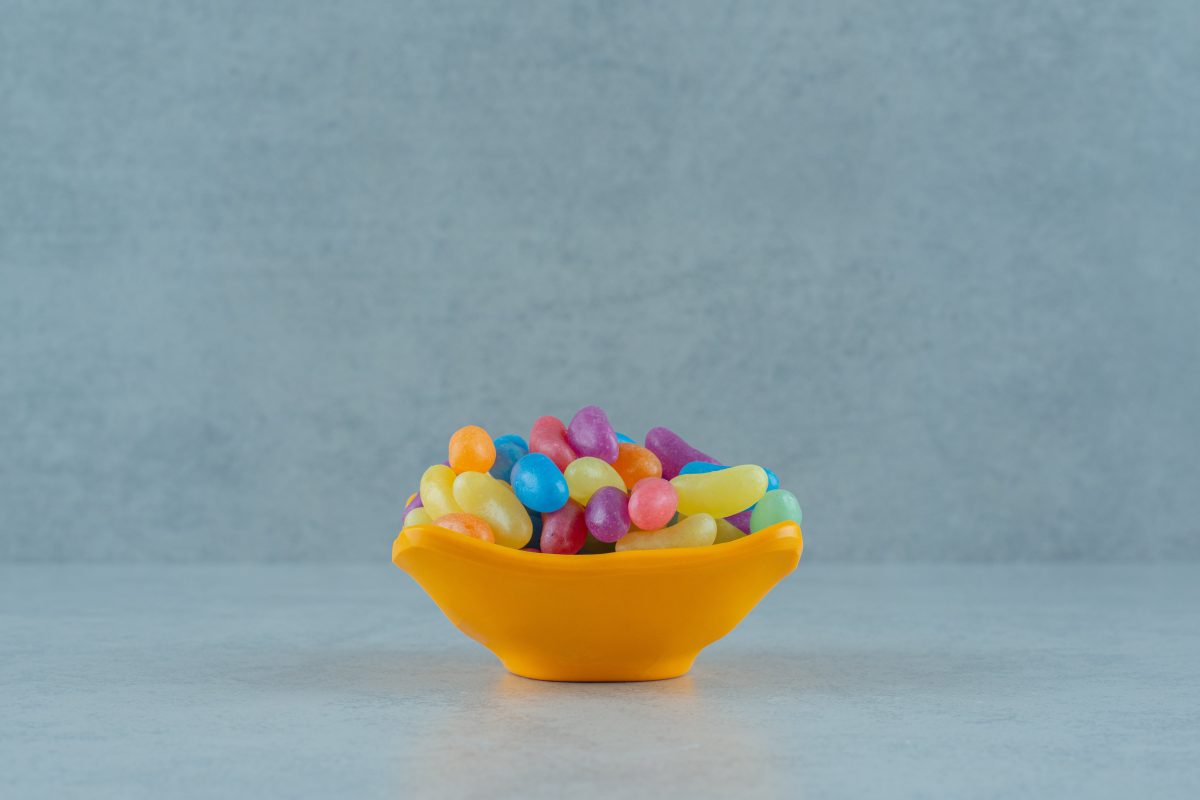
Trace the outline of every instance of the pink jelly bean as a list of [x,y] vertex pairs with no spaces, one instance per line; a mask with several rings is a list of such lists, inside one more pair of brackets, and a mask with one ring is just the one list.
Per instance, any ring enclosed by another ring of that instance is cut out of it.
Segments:
[[669,524],[677,509],[678,495],[669,481],[661,478],[648,477],[641,479],[635,484],[628,502],[628,512],[630,520],[641,530],[650,531],[661,529]]
[[612,486],[606,486],[597,490],[588,501],[585,513],[585,521],[587,529],[599,542],[615,542],[624,536],[630,529],[631,521],[628,511],[628,499],[625,492]]
[[618,454],[618,441],[615,432],[603,410],[595,405],[585,407],[575,414],[567,429],[567,440],[571,447],[581,456],[592,456],[611,464],[616,461]]
[[748,509],[733,515],[725,518],[725,520],[738,529],[747,534],[751,533],[750,525],[750,521],[752,509]]
[[404,517],[413,509],[423,507],[423,503],[418,491],[414,496],[410,502],[405,505],[404,512]]
[[560,420],[552,416],[542,416],[537,419],[532,428],[529,440],[529,452],[534,453],[540,453],[550,458],[560,470],[565,470],[568,465],[578,457],[572,446],[568,443],[566,429]]
[[542,553],[559,554],[577,554],[587,540],[587,530],[584,509],[573,500],[568,500],[564,506],[556,511],[542,514],[543,525],[540,541],[540,549]]
[[695,461],[718,464],[717,460],[692,447],[683,439],[666,427],[656,427],[647,432],[644,445],[658,457],[662,465],[662,477],[668,480],[677,476],[684,465],[690,462]]

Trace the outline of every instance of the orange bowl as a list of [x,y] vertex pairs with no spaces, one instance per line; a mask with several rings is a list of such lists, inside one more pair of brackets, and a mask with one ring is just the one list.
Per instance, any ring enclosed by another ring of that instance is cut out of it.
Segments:
[[782,578],[797,566],[803,549],[802,529],[794,522],[784,522],[734,541],[703,547],[568,556],[525,552],[483,542],[430,524],[405,528],[393,543],[392,560],[420,584],[444,613],[462,632],[491,650],[509,671],[524,677],[560,681],[633,681],[672,678],[688,672],[701,649],[730,632]]

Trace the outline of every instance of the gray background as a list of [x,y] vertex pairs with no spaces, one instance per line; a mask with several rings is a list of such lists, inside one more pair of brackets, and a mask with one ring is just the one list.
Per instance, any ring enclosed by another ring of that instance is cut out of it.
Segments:
[[1164,559],[1199,557],[1200,329],[1200,6],[1193,2],[629,3],[47,3],[3,2],[0,43],[0,560],[386,559],[406,495],[461,423],[526,433],[534,417],[599,402],[628,434],[667,423],[725,461],[759,461],[774,468],[804,503],[808,557],[826,559]]

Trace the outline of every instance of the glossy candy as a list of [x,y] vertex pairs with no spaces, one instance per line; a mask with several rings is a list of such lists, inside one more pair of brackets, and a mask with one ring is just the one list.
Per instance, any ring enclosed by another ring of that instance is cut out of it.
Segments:
[[791,520],[800,525],[802,518],[802,510],[796,497],[789,491],[782,489],[776,489],[765,494],[755,507],[751,516],[751,531],[756,532],[786,520]]
[[458,475],[453,484],[453,497],[462,510],[480,517],[491,527],[497,544],[517,549],[526,547],[532,536],[532,522],[528,513],[509,486],[486,473],[470,471]]
[[468,471],[488,472],[494,463],[496,456],[495,446],[487,431],[478,426],[468,425],[456,431],[452,436],[449,443],[449,463],[454,472],[461,473]]
[[530,453],[521,459],[512,469],[512,488],[519,500],[528,508],[541,513],[552,512],[562,508],[569,498],[568,484],[563,474],[550,458],[540,453]]
[[714,543],[717,533],[717,527],[714,519],[708,514],[699,513],[689,516],[672,526],[654,531],[632,531],[615,543],[617,552],[633,550],[641,550],[706,546]]
[[713,463],[718,463],[716,459],[690,446],[686,441],[666,427],[655,427],[646,433],[645,446],[658,457],[662,465],[662,478],[671,479],[678,475],[681,468],[689,462],[698,461]]
[[634,486],[628,504],[628,513],[633,524],[643,531],[657,530],[670,524],[676,512],[678,499],[675,489],[670,482],[658,477],[648,477],[640,480]]
[[542,514],[543,524],[540,547],[542,553],[565,554],[577,554],[585,543],[587,538],[587,533],[584,508],[574,501],[570,500],[558,511]]
[[433,465],[426,470],[420,481],[420,493],[424,506],[433,519],[447,514],[460,512],[463,510],[454,499],[453,487],[456,476],[454,471],[450,467],[442,465]]
[[623,490],[610,486],[603,486],[594,493],[587,504],[585,512],[585,521],[587,529],[600,542],[615,542],[628,533],[631,522],[628,510],[628,498]]
[[744,533],[750,533],[750,522],[752,509],[748,509],[737,514],[731,515],[724,519],[736,528]]
[[495,537],[491,528],[485,520],[473,514],[465,513],[455,513],[442,516],[434,520],[433,524],[485,542],[491,543],[495,542]]
[[595,491],[604,486],[611,486],[624,491],[625,485],[618,473],[607,463],[595,457],[583,457],[572,461],[564,472],[571,498],[585,507]]
[[662,473],[662,466],[657,456],[649,450],[636,444],[620,443],[618,457],[612,465],[625,484],[626,488],[631,489],[640,479],[648,477],[660,477]]
[[495,478],[511,482],[511,472],[515,464],[530,451],[524,437],[514,434],[508,434],[494,439],[496,455],[495,460],[489,472]]
[[618,440],[618,443],[624,443],[637,444],[636,440],[623,433],[618,432],[615,434]]
[[403,528],[407,528],[416,525],[424,525],[433,524],[433,519],[426,508],[414,508],[405,516]]
[[570,463],[576,459],[578,455],[567,441],[566,430],[561,421],[552,416],[542,416],[537,419],[532,427],[529,442],[529,452],[534,453],[541,453],[549,457],[560,470],[565,470]]
[[747,534],[733,525],[726,519],[716,519],[716,537],[713,544],[718,544],[743,538]]
[[705,513],[717,517],[727,517],[745,510],[759,501],[766,494],[767,476],[763,469],[755,465],[741,465],[703,474],[678,475],[671,482],[679,496],[679,512],[686,515]]
[[610,464],[616,460],[618,455],[618,440],[605,412],[597,406],[591,405],[579,410],[572,419],[567,429],[567,440],[569,444],[579,456],[589,456],[598,458]]
[[[693,461],[684,465],[678,474],[702,474],[727,469],[727,466],[713,463],[698,461]],[[779,488],[779,482],[778,478],[774,472],[764,467],[764,471],[767,475],[768,482],[767,487],[768,491]]]

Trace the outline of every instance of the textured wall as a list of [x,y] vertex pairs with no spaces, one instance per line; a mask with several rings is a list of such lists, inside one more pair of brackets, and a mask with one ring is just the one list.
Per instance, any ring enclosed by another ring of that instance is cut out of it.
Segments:
[[866,559],[1197,558],[1200,424],[1200,6],[1193,2],[917,3],[310,3],[88,3],[5,2],[0,39],[0,559],[386,559],[405,496],[460,423],[526,432],[533,417],[599,401],[627,433],[667,423],[724,459],[772,465],[805,504],[810,557]]

